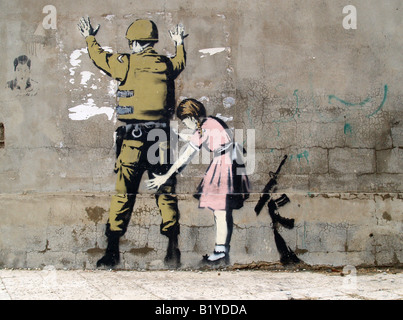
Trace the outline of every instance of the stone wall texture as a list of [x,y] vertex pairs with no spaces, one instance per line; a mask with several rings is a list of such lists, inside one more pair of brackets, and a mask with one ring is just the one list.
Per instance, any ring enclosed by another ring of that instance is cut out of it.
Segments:
[[[115,118],[116,83],[94,66],[86,51],[86,43],[77,29],[78,19],[88,15],[94,25],[101,25],[97,39],[102,46],[114,52],[129,52],[125,31],[133,21],[140,18],[153,20],[159,28],[160,39],[155,48],[161,54],[174,55],[175,48],[168,31],[181,22],[189,35],[185,40],[188,64],[176,81],[176,102],[190,96],[203,102],[209,114],[222,117],[231,128],[242,130],[244,145],[254,152],[253,172],[249,176],[251,183],[251,195],[242,209],[234,211],[234,226],[231,247],[231,263],[247,264],[260,261],[275,262],[279,260],[270,217],[265,210],[257,217],[254,208],[264,187],[284,156],[288,156],[278,180],[276,195],[287,194],[291,202],[278,210],[282,217],[295,219],[294,229],[278,228],[281,235],[300,260],[310,265],[401,266],[403,259],[402,233],[403,211],[403,87],[403,6],[400,0],[381,2],[375,0],[335,1],[308,0],[304,1],[225,0],[221,1],[152,0],[148,1],[114,0],[103,1],[16,0],[0,2],[1,75],[0,109],[0,267],[41,268],[49,264],[61,268],[93,268],[106,248],[105,227],[116,178],[113,170],[115,161],[114,130],[121,124]],[[168,239],[159,233],[161,220],[154,196],[142,183],[128,231],[121,240],[121,269],[162,269]],[[214,247],[214,217],[209,209],[199,209],[193,193],[205,172],[206,164],[192,163],[178,177],[177,191],[181,216],[180,248],[183,268],[198,268],[202,257]],[[32,91],[27,93],[8,89],[7,82],[15,78],[14,59],[22,55],[29,56]],[[351,3],[357,8],[357,29],[345,29],[343,8]]]

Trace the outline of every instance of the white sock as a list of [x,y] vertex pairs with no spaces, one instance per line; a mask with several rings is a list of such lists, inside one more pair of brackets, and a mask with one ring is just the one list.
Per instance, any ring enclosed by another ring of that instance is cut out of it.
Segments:
[[227,240],[228,230],[228,228],[226,218],[226,211],[222,210],[215,210],[214,213],[216,228],[216,239],[215,243],[218,244],[225,244]]

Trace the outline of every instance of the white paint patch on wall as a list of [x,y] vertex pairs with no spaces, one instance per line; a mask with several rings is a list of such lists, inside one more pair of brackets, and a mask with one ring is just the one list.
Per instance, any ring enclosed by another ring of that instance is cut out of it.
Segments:
[[87,99],[89,100],[85,103],[71,108],[69,108],[70,115],[69,113],[69,119],[79,121],[86,120],[94,116],[103,114],[107,115],[108,119],[108,120],[112,120],[114,113],[114,109],[110,107],[97,107],[95,104],[93,99]]
[[109,15],[108,15],[104,18],[110,22],[115,18],[115,15],[111,14]]
[[89,71],[83,71],[79,74],[81,74],[81,80],[80,84],[86,86],[88,81],[89,79],[90,81],[91,76],[95,74]]
[[110,80],[108,88],[108,96],[111,97],[116,97],[116,93],[118,88],[118,82],[115,80]]
[[75,69],[80,65],[81,61],[79,58],[80,58],[83,53],[88,53],[87,48],[83,48],[75,50],[70,54],[70,65],[72,66],[69,70],[70,72],[70,76],[74,76],[75,72]]
[[203,103],[205,102],[209,102],[210,101],[209,97],[205,96],[203,96],[198,99],[198,100]]
[[[92,98],[92,93],[87,93],[87,101],[82,104],[69,108],[69,118],[72,120],[79,121],[86,120],[94,116],[105,114],[108,118],[108,120],[112,120],[115,112],[113,107],[98,107]],[[69,57],[70,66],[69,70],[71,78],[69,81],[73,85],[77,79],[76,71],[81,67],[82,57],[83,54],[88,54],[87,48],[80,48],[82,49],[77,49],[72,52]],[[101,82],[101,78],[96,76],[96,74],[90,71],[80,71],[80,84],[86,89],[88,85],[90,89],[97,90],[98,86],[92,82],[96,81]],[[114,80],[109,82],[108,91],[109,96],[115,95],[117,87],[117,82]],[[112,47],[102,47],[103,50],[107,52],[112,52]],[[72,91],[78,90],[76,86]],[[100,71],[101,75],[106,73]],[[81,100],[85,101],[85,97]],[[87,61],[90,61],[89,57]]]
[[220,119],[225,122],[232,121],[233,121],[233,117],[232,116],[228,117],[224,116],[220,113],[216,114],[216,117]]
[[231,97],[227,97],[223,99],[223,104],[224,108],[231,108],[235,103],[235,98]]
[[[75,69],[80,66],[81,62],[82,62],[81,59],[78,59],[82,56],[83,52],[84,54],[88,54],[88,52],[87,48],[80,48],[82,49],[77,49],[73,51],[70,55],[70,62],[71,68],[69,68],[70,74],[72,76],[76,75],[75,74]],[[104,51],[112,53],[112,48],[110,47],[102,47],[102,48]]]
[[218,47],[216,48],[212,48],[200,49],[199,52],[202,53],[201,58],[203,58],[207,56],[211,56],[221,52],[223,52],[228,48],[224,47]]

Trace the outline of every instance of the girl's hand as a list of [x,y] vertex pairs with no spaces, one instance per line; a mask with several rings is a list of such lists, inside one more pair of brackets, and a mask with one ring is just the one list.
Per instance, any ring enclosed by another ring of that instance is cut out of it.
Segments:
[[157,175],[153,174],[154,178],[149,180],[146,180],[145,182],[148,190],[149,189],[159,189],[161,186],[162,185],[166,183],[166,182],[169,178],[169,176],[165,175]]
[[193,134],[181,133],[178,134],[181,139],[186,142],[189,142],[193,136]]

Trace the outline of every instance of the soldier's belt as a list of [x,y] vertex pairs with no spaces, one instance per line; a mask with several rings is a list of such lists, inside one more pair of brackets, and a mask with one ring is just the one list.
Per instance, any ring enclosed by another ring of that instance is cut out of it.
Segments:
[[144,135],[142,134],[146,134],[149,132],[153,129],[167,129],[168,127],[168,123],[162,122],[156,122],[150,121],[148,122],[138,122],[129,124],[123,127],[125,131],[125,134],[123,135],[123,139],[130,140],[135,139],[139,139]]

